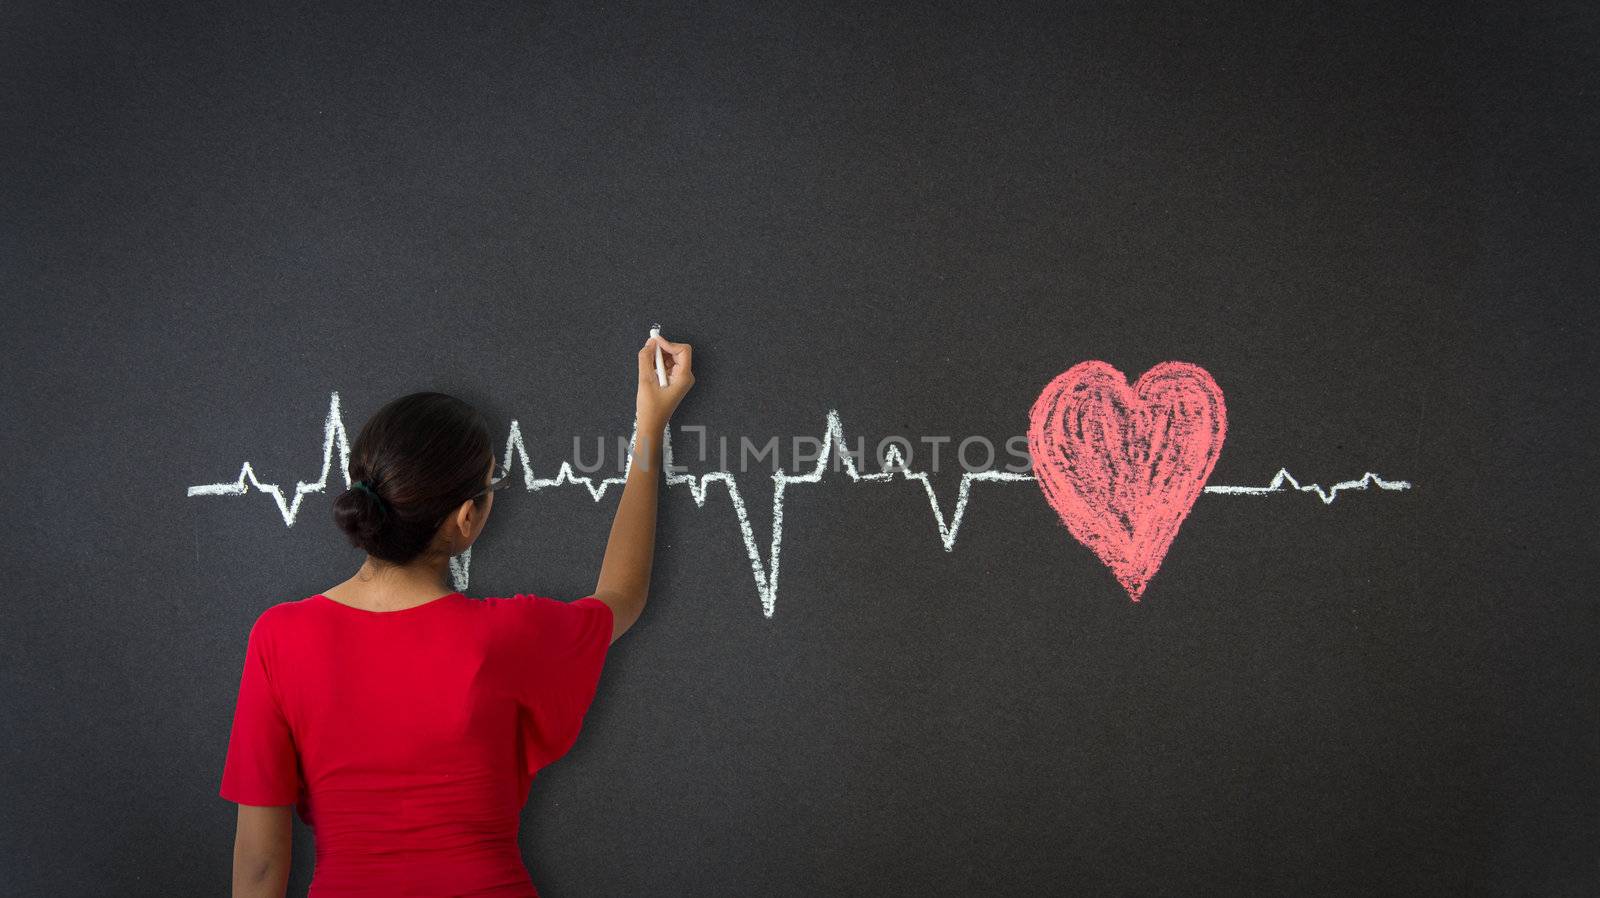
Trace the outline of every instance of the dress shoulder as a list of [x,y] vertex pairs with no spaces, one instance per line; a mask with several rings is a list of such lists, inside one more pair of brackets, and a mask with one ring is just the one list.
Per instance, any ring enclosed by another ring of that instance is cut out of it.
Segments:
[[299,599],[281,601],[267,607],[259,613],[253,626],[264,628],[280,628],[286,626],[293,626],[312,612],[315,605],[315,596]]

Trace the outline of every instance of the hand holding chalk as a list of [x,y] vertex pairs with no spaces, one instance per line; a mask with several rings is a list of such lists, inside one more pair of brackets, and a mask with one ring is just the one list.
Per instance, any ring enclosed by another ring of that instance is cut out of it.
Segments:
[[692,366],[692,347],[686,343],[674,343],[660,336],[660,325],[650,328],[650,336],[638,354],[638,388],[636,412],[641,426],[663,427],[694,382]]
[[663,362],[663,354],[661,346],[659,342],[660,332],[660,324],[654,324],[650,330],[650,336],[658,339],[655,349],[654,363],[659,386],[666,387],[668,383]]

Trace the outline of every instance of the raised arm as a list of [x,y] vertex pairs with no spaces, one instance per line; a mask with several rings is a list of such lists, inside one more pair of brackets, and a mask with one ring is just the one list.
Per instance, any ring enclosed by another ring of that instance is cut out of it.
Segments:
[[[671,414],[693,384],[692,347],[651,336],[638,353],[635,444],[634,454],[610,533],[596,587],[592,594],[610,606],[613,612],[613,642],[629,629],[642,613],[647,597],[653,558],[664,431]],[[660,387],[655,368],[655,348],[662,347],[668,384]]]

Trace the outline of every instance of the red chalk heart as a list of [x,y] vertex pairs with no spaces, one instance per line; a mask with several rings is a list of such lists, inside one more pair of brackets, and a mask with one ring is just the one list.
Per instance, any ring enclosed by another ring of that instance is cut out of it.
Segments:
[[1086,361],[1052,379],[1030,410],[1029,447],[1035,476],[1045,496],[1075,538],[1093,551],[1118,579],[1134,601],[1138,601],[1163,560],[1178,529],[1213,470],[1225,438],[1226,414],[1222,391],[1205,369],[1183,362],[1163,362],[1148,370],[1131,389],[1122,373],[1103,361]]

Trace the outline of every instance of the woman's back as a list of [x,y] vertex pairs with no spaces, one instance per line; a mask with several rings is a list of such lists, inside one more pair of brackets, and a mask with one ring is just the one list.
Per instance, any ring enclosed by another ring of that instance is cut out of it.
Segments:
[[516,838],[520,816],[534,773],[570,749],[594,695],[613,629],[612,610],[596,597],[568,603],[534,595],[476,599],[453,593],[415,607],[385,612],[363,610],[320,595],[273,606],[261,614],[251,632],[220,794],[240,804],[295,804],[315,833],[316,863],[310,895],[534,895]]

